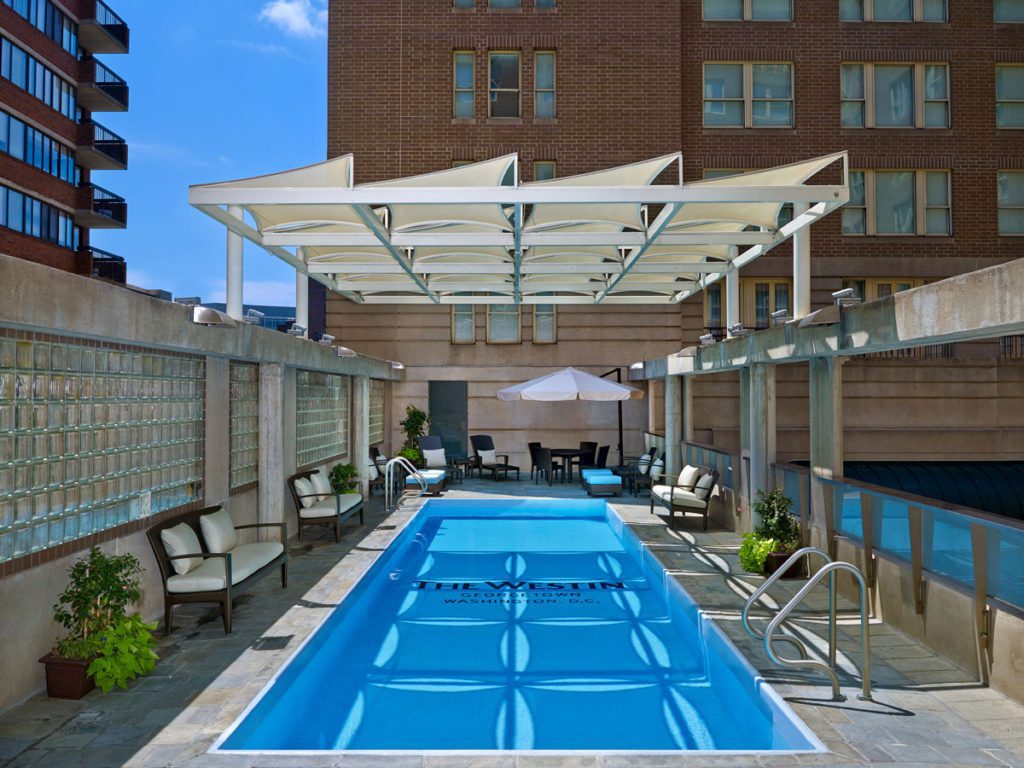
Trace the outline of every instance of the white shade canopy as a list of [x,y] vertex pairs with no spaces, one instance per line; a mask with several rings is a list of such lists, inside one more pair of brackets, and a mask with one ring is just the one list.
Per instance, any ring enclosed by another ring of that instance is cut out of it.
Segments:
[[[729,272],[741,268],[849,200],[847,156],[843,152],[714,180],[683,183],[680,152],[602,170],[539,182],[521,183],[517,154],[394,180],[355,185],[355,160],[350,154],[312,166],[253,178],[192,186],[189,203],[240,235],[351,300],[362,303],[523,304],[679,303]],[[779,227],[778,213],[786,203],[803,204],[793,220]],[[826,171],[831,184],[810,184]],[[238,217],[238,208],[247,213],[252,223]]]
[[570,400],[617,401],[643,398],[643,391],[634,387],[611,381],[572,367],[569,367],[511,387],[499,390],[497,394],[498,399],[505,401],[525,400],[536,401],[566,401]]

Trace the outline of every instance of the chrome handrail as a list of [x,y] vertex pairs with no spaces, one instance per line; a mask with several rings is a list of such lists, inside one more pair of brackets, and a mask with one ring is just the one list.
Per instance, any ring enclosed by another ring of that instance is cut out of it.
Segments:
[[[750,609],[767,591],[772,586],[802,558],[813,554],[818,556],[827,564],[833,561],[825,551],[815,547],[808,546],[795,551],[747,600],[741,612],[742,626],[751,637],[758,640],[763,639],[764,635],[757,632],[750,624],[749,615]],[[829,663],[834,667],[836,663],[836,619],[835,580],[833,575],[830,580],[829,623]],[[782,635],[775,640],[786,641],[797,647],[802,659],[808,659],[810,655],[802,642],[796,637]]]
[[859,587],[862,653],[864,657],[861,673],[862,681],[862,692],[859,698],[863,700],[871,700],[870,679],[870,631],[868,622],[867,587],[863,574],[855,565],[841,561],[826,563],[772,619],[764,633],[764,645],[766,653],[773,662],[781,666],[807,667],[821,670],[829,676],[832,684],[832,697],[834,701],[843,701],[839,681],[835,671],[835,660],[830,658],[830,665],[815,659],[784,659],[776,653],[772,643],[781,639],[773,636],[775,632],[790,613],[817,584],[827,575],[830,579],[830,635],[833,639],[836,634],[834,607],[835,603],[835,572],[841,570],[850,572],[856,580]]
[[385,491],[385,511],[390,512],[395,510],[408,495],[403,492],[392,509],[391,503],[394,497],[394,469],[396,465],[404,469],[407,473],[415,478],[420,487],[420,492],[408,496],[408,498],[418,498],[427,492],[428,485],[427,481],[414,465],[407,459],[401,456],[396,456],[388,461],[385,467],[384,479]]

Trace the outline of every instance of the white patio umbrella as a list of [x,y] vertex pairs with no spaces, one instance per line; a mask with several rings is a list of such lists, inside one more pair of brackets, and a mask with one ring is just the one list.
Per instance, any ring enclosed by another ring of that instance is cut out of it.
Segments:
[[[502,389],[497,392],[497,397],[504,401],[524,400],[539,401],[566,401],[571,400],[618,401],[618,450],[620,465],[623,460],[622,400],[643,398],[643,390],[597,376],[574,368],[569,367],[514,386]],[[607,375],[614,371],[621,379],[621,368],[607,371]]]

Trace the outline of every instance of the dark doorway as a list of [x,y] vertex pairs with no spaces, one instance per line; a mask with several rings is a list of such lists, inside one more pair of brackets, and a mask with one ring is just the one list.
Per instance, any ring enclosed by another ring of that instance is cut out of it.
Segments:
[[431,420],[430,433],[441,437],[447,457],[463,457],[467,456],[468,432],[468,387],[466,381],[429,381],[429,413]]

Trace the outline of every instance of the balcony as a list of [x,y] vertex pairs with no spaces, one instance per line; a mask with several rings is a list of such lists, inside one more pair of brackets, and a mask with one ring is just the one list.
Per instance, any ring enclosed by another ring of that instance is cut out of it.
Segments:
[[123,257],[92,247],[83,248],[86,255],[91,256],[91,273],[93,277],[103,279],[122,284],[126,284],[126,263]]
[[128,146],[125,140],[94,121],[89,120],[82,123],[79,130],[79,136],[76,152],[76,159],[79,165],[90,170],[123,170],[127,168],[128,158]]
[[92,112],[114,112],[127,110],[129,101],[129,88],[127,82],[111,70],[90,56],[86,56],[82,61],[82,80],[78,85],[77,98],[79,106]]
[[80,186],[78,194],[78,203],[75,215],[75,221],[77,225],[90,229],[105,229],[124,228],[127,224],[127,205],[124,199],[92,183]]
[[101,0],[91,3],[86,0],[83,4],[83,15],[79,25],[79,42],[82,48],[92,53],[125,54],[129,49],[129,29],[126,23]]

